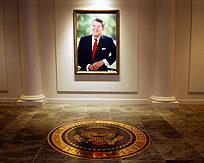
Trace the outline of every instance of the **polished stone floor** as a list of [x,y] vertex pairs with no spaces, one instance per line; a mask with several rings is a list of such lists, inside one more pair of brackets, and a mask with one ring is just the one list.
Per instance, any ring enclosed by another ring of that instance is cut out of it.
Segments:
[[[42,163],[46,162],[61,163],[67,162],[68,163],[192,163],[204,163],[204,105],[181,105],[180,108],[154,108],[149,105],[105,104],[46,104],[42,107],[16,107],[15,104],[0,104],[0,162],[27,162]],[[150,136],[152,140],[150,146],[142,152],[134,156],[117,160],[110,160],[104,161],[88,160],[73,158],[63,154],[53,149],[47,142],[47,135],[52,129],[64,123],[79,120],[84,120],[87,119],[94,119],[119,121],[135,125],[145,130]]]

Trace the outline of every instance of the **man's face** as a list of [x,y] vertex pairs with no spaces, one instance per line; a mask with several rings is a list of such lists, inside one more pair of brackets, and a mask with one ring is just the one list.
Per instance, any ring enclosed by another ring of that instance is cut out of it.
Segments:
[[101,23],[96,21],[95,20],[92,24],[91,29],[92,27],[92,32],[93,36],[97,38],[98,37],[99,37],[104,30],[104,28],[103,28]]

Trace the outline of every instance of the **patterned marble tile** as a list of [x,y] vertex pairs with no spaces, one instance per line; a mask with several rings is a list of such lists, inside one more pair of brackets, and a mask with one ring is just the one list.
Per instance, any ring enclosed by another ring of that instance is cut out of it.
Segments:
[[[13,104],[0,104],[0,162],[58,162],[79,163],[83,162],[94,163],[157,163],[195,162],[198,163],[203,162],[204,158],[204,105],[181,105],[180,108],[154,108],[150,105],[122,104],[46,104],[42,107],[18,107]],[[86,119],[99,119],[119,121],[140,127],[147,131],[152,139],[151,145],[145,150],[137,155],[122,159],[114,160],[87,160],[79,159],[67,156],[53,149],[48,143],[46,139],[47,135],[53,128],[65,123],[73,121],[84,120]]]
[[119,113],[120,112],[124,113],[128,112],[129,113],[133,113],[133,111],[131,105],[122,105],[116,104],[114,105],[110,105],[110,110],[111,112],[115,112]]
[[139,119],[134,113],[130,112],[111,112],[111,114],[112,120],[117,121],[128,123],[133,125],[142,126],[142,124]]
[[103,104],[105,105],[99,104],[87,104],[86,111],[86,112],[90,113],[88,112],[110,112],[109,105]]
[[85,119],[92,119],[107,120],[112,120],[110,112],[87,112],[86,115]]
[[160,154],[160,153],[153,142],[151,142],[150,146],[146,149],[140,153],[136,155],[122,159],[123,161],[123,162],[128,160],[131,161],[136,161],[140,160],[147,161],[162,161],[163,159],[161,155]]
[[180,142],[176,141],[178,142],[173,142],[170,144],[169,142],[165,143],[158,143],[156,144],[157,148],[160,152],[165,160],[191,160],[199,161],[203,160],[203,158],[189,143],[182,141]]

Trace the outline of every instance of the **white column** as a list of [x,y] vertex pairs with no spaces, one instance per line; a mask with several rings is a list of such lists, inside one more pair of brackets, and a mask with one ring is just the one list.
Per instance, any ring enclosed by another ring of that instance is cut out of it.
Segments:
[[176,20],[175,16],[176,12],[176,4],[175,0],[156,0],[156,21],[155,42],[155,61],[154,82],[154,93],[151,97],[152,102],[153,106],[158,107],[177,107],[178,103],[175,98],[173,88],[174,90],[174,70],[175,36],[175,25]]
[[42,106],[45,102],[45,97],[42,93],[41,69],[40,59],[39,40],[38,19],[38,0],[18,0],[19,16],[19,31],[20,45],[21,65],[22,87],[22,94],[17,102],[18,107],[19,106]]

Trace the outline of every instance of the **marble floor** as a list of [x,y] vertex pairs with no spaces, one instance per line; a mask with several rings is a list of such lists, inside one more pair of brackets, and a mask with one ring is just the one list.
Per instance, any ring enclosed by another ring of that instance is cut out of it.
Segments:
[[[27,162],[42,163],[47,162],[60,163],[64,162],[71,163],[204,163],[204,105],[181,105],[180,108],[154,108],[148,105],[107,104],[46,104],[42,107],[18,107],[13,104],[0,104],[0,162]],[[53,149],[47,142],[47,135],[52,129],[64,123],[79,120],[84,120],[86,119],[95,119],[119,121],[135,125],[145,130],[150,136],[152,140],[150,146],[142,152],[136,155],[126,158],[114,160],[98,161],[73,158],[63,154]]]

